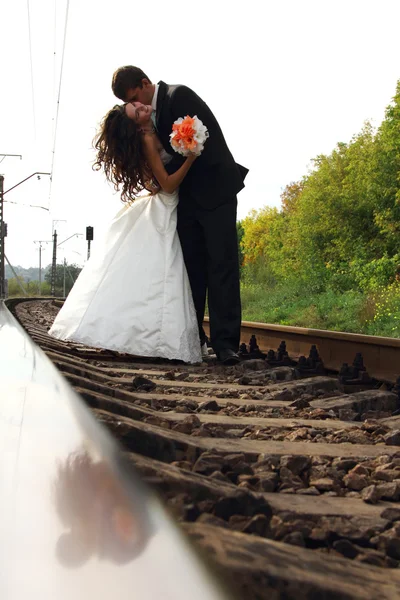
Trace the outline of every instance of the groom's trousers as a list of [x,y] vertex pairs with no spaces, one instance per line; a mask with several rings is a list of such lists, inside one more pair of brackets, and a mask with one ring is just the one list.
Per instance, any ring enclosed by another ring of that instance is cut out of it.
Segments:
[[223,349],[231,349],[237,353],[240,341],[241,312],[238,247],[236,224],[237,202],[236,196],[230,201],[209,210],[203,209],[186,192],[180,200],[178,207],[178,231],[189,278],[198,321],[201,343],[205,341],[203,326],[206,298],[208,294],[208,307],[210,323],[210,338],[212,347],[217,354]]

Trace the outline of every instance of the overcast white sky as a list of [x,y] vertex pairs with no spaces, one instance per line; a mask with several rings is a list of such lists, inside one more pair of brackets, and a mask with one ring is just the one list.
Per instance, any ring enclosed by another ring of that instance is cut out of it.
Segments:
[[[250,169],[245,190],[239,194],[239,218],[244,217],[251,209],[279,205],[281,192],[285,185],[304,176],[314,156],[330,152],[338,141],[349,141],[367,118],[379,125],[400,76],[400,46],[398,42],[400,7],[399,0],[246,0],[204,0],[200,2],[155,0],[149,2],[70,0],[52,186],[48,177],[33,178],[4,197],[17,204],[5,203],[5,220],[8,224],[6,254],[13,265],[34,266],[38,264],[37,240],[50,240],[53,220],[67,220],[56,224],[61,241],[75,233],[84,233],[87,224],[95,227],[95,240],[121,204],[102,176],[90,169],[94,155],[90,144],[101,118],[115,102],[110,85],[113,70],[126,63],[140,66],[153,80],[188,84],[208,103],[220,122],[235,159]],[[7,158],[0,164],[6,190],[35,171],[50,171],[67,0],[29,0],[33,74],[34,104],[32,97],[27,0],[11,0],[0,3],[1,36],[0,41],[1,88],[0,101],[0,153],[22,154],[23,159]],[[87,254],[84,237],[69,240],[59,254],[70,262],[83,263]],[[51,261],[50,243],[41,258],[44,266]],[[38,204],[50,210],[28,208],[22,204]]]

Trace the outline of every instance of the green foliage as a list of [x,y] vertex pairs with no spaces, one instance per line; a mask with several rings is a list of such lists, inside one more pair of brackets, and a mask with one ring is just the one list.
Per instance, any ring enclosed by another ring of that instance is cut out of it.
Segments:
[[20,286],[18,285],[18,281],[24,285],[24,281],[20,276],[18,279],[14,277],[15,278],[8,279],[8,293],[10,297],[20,296],[23,295]]
[[[22,276],[14,277],[8,279],[8,291],[9,297],[17,297],[26,295],[21,288],[21,285],[28,296],[51,296],[51,268],[47,268],[44,278],[39,289],[39,281],[35,280],[26,279]],[[80,272],[81,268],[75,264],[66,264],[64,270],[64,264],[57,264],[56,269],[55,295],[61,298],[64,294],[64,275],[65,277],[65,294],[68,295]]]
[[330,155],[319,155],[313,161],[312,169],[299,182],[292,182],[282,191],[282,210],[267,207],[251,213],[241,223],[240,245],[243,259],[242,277],[244,318],[344,330],[372,332],[385,331],[385,335],[398,335],[397,316],[399,293],[397,287],[400,276],[400,80],[394,98],[386,110],[385,118],[377,131],[366,121],[361,131],[347,143],[338,143]]
[[320,329],[327,329],[341,331],[360,332],[364,326],[363,313],[364,315],[365,298],[361,292],[351,291],[338,293],[331,290],[313,294],[305,294],[298,290],[294,291],[289,287],[285,286],[277,287],[271,290],[260,285],[242,284],[243,319],[245,320]]
[[241,221],[237,221],[236,226],[238,243],[239,261],[240,268],[242,268],[244,260],[244,255],[241,244],[244,233],[244,229]]
[[382,289],[400,275],[400,254],[395,254],[390,258],[386,252],[381,258],[376,259],[366,262],[359,259],[354,260],[349,266],[349,273],[354,281],[358,285],[361,290],[375,292]]
[[39,281],[31,281],[27,282],[21,277],[16,278],[14,277],[9,279],[8,280],[8,293],[9,297],[18,297],[25,296],[24,289],[28,296],[34,297],[40,295],[45,296],[49,296],[51,292],[50,285],[46,282],[42,282],[39,290]]
[[367,324],[365,332],[372,335],[381,335],[389,337],[400,337],[400,285],[397,280],[387,287],[379,290],[370,298],[373,305],[372,317]]
[[[81,270],[81,268],[75,264],[57,264],[56,267],[56,278],[55,282],[56,294],[58,296],[62,296],[64,288],[64,280],[66,296],[72,288]],[[45,277],[45,281],[51,286],[51,269],[46,272]]]

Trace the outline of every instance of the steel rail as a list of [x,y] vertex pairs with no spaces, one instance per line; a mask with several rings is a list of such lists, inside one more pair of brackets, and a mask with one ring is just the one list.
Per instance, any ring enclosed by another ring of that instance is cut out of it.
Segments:
[[36,346],[6,307],[5,302],[0,302],[0,528],[1,532],[0,557],[1,568],[0,597],[15,600],[29,597],[44,600],[86,600],[90,598],[105,600],[122,597],[136,597],[146,599],[171,598],[185,600],[221,600],[227,597],[220,584],[203,564],[190,544],[130,466],[122,459],[119,446],[112,436],[97,422],[81,399],[42,351]]
[[[242,321],[241,328],[241,341],[248,343],[252,335],[255,335],[260,349],[265,352],[271,349],[277,349],[281,341],[285,341],[287,350],[291,357],[296,358],[302,355],[308,356],[311,346],[316,345],[325,367],[329,370],[339,372],[344,363],[352,364],[356,354],[361,352],[367,370],[370,376],[384,382],[395,383],[400,374],[400,339],[351,333],[255,322]],[[51,300],[51,296],[39,298],[17,298],[6,300],[7,305],[11,308],[20,302],[32,300]],[[203,323],[207,336],[210,332],[208,316]],[[55,299],[59,302],[63,299]]]
[[[365,365],[370,376],[382,381],[394,383],[400,375],[400,339],[325,330],[243,321],[241,327],[241,340],[247,343],[252,335],[256,336],[258,345],[262,351],[277,349],[283,339],[286,343],[286,347],[290,356],[297,357],[303,355],[308,356],[311,345],[315,344],[326,368],[338,372],[344,363],[352,364],[356,353],[362,353]],[[204,325],[207,335],[209,334],[209,321],[206,317]]]

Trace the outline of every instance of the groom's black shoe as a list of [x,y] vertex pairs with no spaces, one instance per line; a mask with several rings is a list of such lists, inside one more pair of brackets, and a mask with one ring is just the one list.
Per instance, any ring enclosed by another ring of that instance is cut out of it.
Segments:
[[218,358],[219,362],[223,364],[223,365],[230,366],[238,364],[240,361],[240,359],[237,353],[230,349],[221,349],[218,354]]

